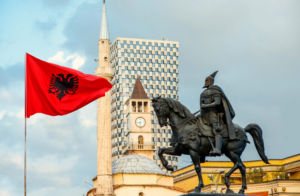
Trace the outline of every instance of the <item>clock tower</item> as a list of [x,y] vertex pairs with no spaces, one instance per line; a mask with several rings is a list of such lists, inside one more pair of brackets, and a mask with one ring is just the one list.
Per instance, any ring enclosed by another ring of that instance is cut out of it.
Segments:
[[154,142],[151,141],[152,136],[151,127],[151,101],[148,97],[139,78],[137,78],[131,97],[126,101],[127,113],[126,118],[125,137],[125,144],[123,147],[123,154],[127,154],[133,151],[137,154],[148,158],[153,160],[153,152],[155,151],[155,147]]

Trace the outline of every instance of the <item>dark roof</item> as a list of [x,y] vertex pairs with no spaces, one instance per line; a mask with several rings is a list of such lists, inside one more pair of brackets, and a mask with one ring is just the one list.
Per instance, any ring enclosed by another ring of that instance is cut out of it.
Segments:
[[131,97],[131,99],[148,99],[147,95],[139,78],[137,78],[133,91]]

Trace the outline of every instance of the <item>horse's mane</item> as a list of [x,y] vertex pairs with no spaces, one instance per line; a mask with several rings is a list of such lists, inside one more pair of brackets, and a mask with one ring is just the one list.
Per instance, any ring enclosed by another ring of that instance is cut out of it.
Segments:
[[170,98],[160,98],[164,100],[168,103],[168,104],[170,108],[172,108],[174,112],[179,114],[181,117],[185,118],[192,115],[192,113],[188,110],[190,109],[188,109],[178,101]]

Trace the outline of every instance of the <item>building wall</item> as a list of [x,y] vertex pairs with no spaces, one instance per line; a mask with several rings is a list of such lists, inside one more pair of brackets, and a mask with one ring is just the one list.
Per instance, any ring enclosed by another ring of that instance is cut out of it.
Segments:
[[[261,161],[245,161],[244,163],[247,169],[247,172],[254,169],[262,168],[266,173],[265,177],[261,179],[263,182],[267,182],[279,180],[277,174],[285,174],[289,180],[296,180],[297,183],[300,183],[300,154],[282,159],[277,159],[269,160],[270,164],[266,164]],[[233,165],[233,163],[226,161],[210,161],[201,164],[201,169],[204,185],[210,186],[212,184],[211,179],[207,176],[212,175],[217,176],[220,170],[226,170],[221,176],[219,183],[219,187],[224,186],[223,182],[225,173],[228,172]],[[187,191],[193,190],[198,184],[198,178],[193,165],[191,165],[172,173],[175,176],[174,181],[174,186],[181,188]],[[231,180],[232,184],[239,184],[241,183],[241,176],[239,170],[236,170],[231,176]],[[285,168],[282,172],[278,173],[278,168]],[[254,182],[251,183],[249,179],[247,179],[248,185],[255,184]],[[256,189],[259,186],[257,184]],[[289,190],[292,190],[291,186]],[[238,187],[240,189],[240,184]]]
[[178,196],[184,194],[184,193],[179,191],[173,190],[167,189],[169,188],[159,187],[144,186],[140,185],[142,186],[126,186],[118,188],[114,191],[114,194],[117,196],[139,196],[139,193],[142,192],[144,193],[144,196]]
[[[250,183],[247,185],[247,189],[244,194],[255,193],[268,192],[270,196],[271,195],[273,190],[273,194],[283,193],[289,195],[300,194],[300,180],[274,180],[272,181],[265,182],[259,183]],[[208,193],[216,189],[214,185],[206,185],[202,190],[203,192],[207,192]],[[230,190],[231,188],[236,194],[241,188],[241,184],[234,184],[230,186]],[[227,187],[224,185],[219,185],[218,187],[218,191],[219,193],[222,187]],[[189,192],[193,191],[194,188],[187,191]],[[283,187],[285,188],[285,192],[283,192]]]
[[169,186],[173,186],[173,177],[171,176],[162,175],[150,174],[129,174],[123,173],[125,174],[117,174],[113,175],[113,182],[114,186],[122,185],[126,184],[127,185],[156,185]]
[[[122,151],[122,147],[124,144],[124,130],[126,122],[126,101],[131,95],[138,74],[149,98],[155,97],[159,95],[163,97],[169,97],[178,100],[178,81],[179,83],[178,75],[179,73],[178,68],[179,44],[178,42],[158,40],[137,39],[127,38],[116,38],[111,44],[110,48],[111,54],[111,67],[113,67],[115,71],[113,80],[112,97],[112,153],[113,161],[121,157]],[[158,147],[167,147],[169,144],[169,140],[171,137],[171,133],[170,129],[166,127],[162,128],[158,125],[156,117],[150,106],[151,112],[151,122],[152,140],[156,145]],[[168,156],[166,157],[173,166],[177,169],[178,157]],[[154,155],[155,161],[162,169],[162,165],[155,150]]]

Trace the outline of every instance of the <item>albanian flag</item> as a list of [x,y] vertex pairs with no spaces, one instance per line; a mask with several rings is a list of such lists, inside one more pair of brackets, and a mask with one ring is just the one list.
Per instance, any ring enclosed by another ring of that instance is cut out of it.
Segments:
[[26,54],[26,65],[25,88],[25,117],[28,118],[36,113],[41,113],[53,116],[60,115],[64,115],[72,112],[80,108],[101,97],[105,96],[105,93],[113,87],[110,82],[104,78],[93,75],[83,73],[79,71],[70,68],[64,67],[51,63],[43,61],[29,54]]

